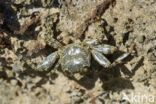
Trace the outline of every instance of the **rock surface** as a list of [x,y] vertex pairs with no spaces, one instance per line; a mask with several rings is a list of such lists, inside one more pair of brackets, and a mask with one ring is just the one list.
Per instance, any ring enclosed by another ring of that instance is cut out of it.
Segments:
[[[82,35],[83,35],[80,40],[96,39],[104,43],[116,46],[124,52],[130,52],[132,53],[131,57],[122,64],[110,70],[104,69],[99,65],[93,61],[92,68],[92,72],[88,73],[78,81],[76,81],[66,76],[60,71],[52,71],[52,73],[40,72],[36,71],[36,66],[41,63],[46,56],[62,47],[78,40],[75,36],[78,27],[85,23],[88,18],[92,18],[93,12],[99,4],[105,0],[1,0],[0,3],[0,74],[0,104],[105,104],[156,104],[156,0],[116,0],[116,2],[110,5],[97,21],[91,20],[95,22],[89,24]],[[117,56],[113,55],[114,56],[108,56],[112,61]]]

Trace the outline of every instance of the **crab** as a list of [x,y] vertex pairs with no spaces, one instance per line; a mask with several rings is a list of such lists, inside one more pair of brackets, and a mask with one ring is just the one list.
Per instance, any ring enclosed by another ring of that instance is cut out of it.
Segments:
[[88,67],[91,67],[91,60],[93,59],[98,62],[97,63],[105,68],[109,68],[114,66],[122,62],[122,60],[126,58],[130,53],[125,53],[120,56],[113,62],[109,61],[110,60],[106,58],[105,55],[112,54],[118,50],[118,48],[117,47],[106,44],[101,44],[96,41],[98,40],[90,40],[90,41],[74,43],[68,44],[70,45],[65,46],[57,51],[54,52],[47,56],[44,60],[38,67],[37,69],[41,70],[42,71],[47,71],[57,64],[61,66],[61,70],[66,73],[68,73],[71,75],[75,74],[76,73],[80,73],[87,72],[90,68]]

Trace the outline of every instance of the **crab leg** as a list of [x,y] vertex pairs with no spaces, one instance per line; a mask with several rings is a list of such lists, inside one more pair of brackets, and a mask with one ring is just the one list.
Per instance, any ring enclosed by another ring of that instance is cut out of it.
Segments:
[[103,55],[99,52],[95,50],[90,51],[92,52],[92,55],[95,60],[101,65],[105,68],[109,67],[111,64],[111,62]]
[[96,50],[101,53],[106,54],[110,54],[114,53],[117,49],[116,47],[110,45],[106,45],[105,44],[101,45],[98,45],[92,48],[95,50]]
[[37,69],[41,71],[48,71],[49,68],[53,66],[56,61],[59,57],[58,53],[56,52],[53,53],[46,57],[41,65],[39,65]]
[[92,45],[93,46],[98,44],[98,40],[96,39],[92,39],[94,40],[86,40],[85,43],[89,45]]
[[131,54],[129,53],[124,53],[124,54],[117,58],[112,64],[112,66],[114,66],[118,64],[123,63],[121,62]]

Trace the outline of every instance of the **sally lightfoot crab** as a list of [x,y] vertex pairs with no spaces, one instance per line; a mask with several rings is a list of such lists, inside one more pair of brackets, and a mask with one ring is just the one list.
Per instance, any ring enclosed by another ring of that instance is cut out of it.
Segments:
[[77,43],[73,43],[63,47],[63,48],[58,50],[58,51],[52,53],[48,56],[45,59],[38,67],[38,70],[48,71],[52,66],[56,63],[60,65],[63,72],[68,73],[72,75],[76,73],[80,73],[87,72],[91,66],[91,60],[92,58],[105,68],[109,68],[113,66],[114,66],[119,63],[129,55],[131,53],[125,53],[119,57],[113,62],[111,63],[105,56],[105,55],[112,54],[116,51],[117,51],[117,48],[114,46],[103,44],[96,44],[98,43],[94,40],[89,41]]

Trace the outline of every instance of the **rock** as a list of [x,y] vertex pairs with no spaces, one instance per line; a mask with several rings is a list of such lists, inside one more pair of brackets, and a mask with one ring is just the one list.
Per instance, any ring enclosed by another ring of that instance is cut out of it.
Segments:
[[148,60],[151,61],[156,61],[156,55],[155,57],[154,52],[153,54],[152,52],[148,54]]
[[143,43],[145,41],[146,37],[142,35],[139,35],[137,38],[137,39],[139,43]]

